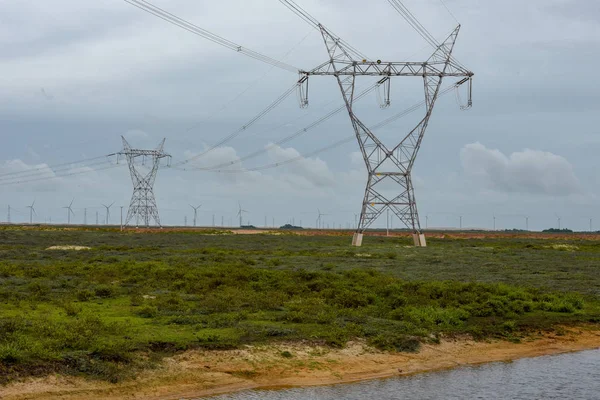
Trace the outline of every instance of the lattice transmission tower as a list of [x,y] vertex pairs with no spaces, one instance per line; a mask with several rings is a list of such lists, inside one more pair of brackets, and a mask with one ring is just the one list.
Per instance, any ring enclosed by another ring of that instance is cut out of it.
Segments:
[[[156,225],[161,226],[159,214],[153,190],[156,177],[162,159],[167,159],[167,165],[170,165],[171,156],[164,151],[164,144],[166,139],[162,140],[157,148],[152,150],[133,149],[122,135],[123,146],[123,150],[117,154],[120,156],[125,156],[127,160],[134,188],[125,222],[127,226],[135,217],[136,227],[141,223],[148,228],[150,224],[153,219]],[[142,166],[149,162],[150,166],[148,172],[142,172],[136,162],[141,159]]]
[[[471,86],[473,73],[465,68],[453,59],[452,53],[460,27],[459,25],[425,62],[396,62],[372,61],[365,59],[356,60],[351,56],[359,54],[352,48],[336,37],[322,25],[317,24],[322,36],[329,55],[329,60],[310,71],[300,71],[299,86],[302,106],[308,106],[308,76],[334,76],[337,80],[368,171],[368,177],[359,222],[351,244],[361,246],[364,232],[388,208],[413,232],[415,246],[425,246],[426,242],[420,225],[411,174],[413,166],[442,84],[443,77],[459,77],[463,79],[456,83],[456,87],[469,82],[469,96],[466,108],[471,107]],[[422,77],[424,82],[426,111],[424,116],[413,130],[402,136],[402,140],[393,147],[386,146],[357,116],[353,110],[356,76],[378,76],[382,77],[378,83],[384,87],[384,105],[389,105],[390,83],[391,76]],[[393,195],[386,194],[381,188],[391,182],[398,188]]]

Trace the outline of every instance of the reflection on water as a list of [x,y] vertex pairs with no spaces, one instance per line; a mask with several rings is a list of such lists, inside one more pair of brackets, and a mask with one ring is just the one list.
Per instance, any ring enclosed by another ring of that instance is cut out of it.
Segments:
[[518,360],[510,363],[496,363],[465,367],[445,371],[359,383],[323,387],[303,388],[275,391],[246,391],[233,394],[211,397],[211,400],[337,400],[341,399],[354,400],[377,399],[386,400],[409,399],[571,399],[600,400],[600,349],[582,352]]

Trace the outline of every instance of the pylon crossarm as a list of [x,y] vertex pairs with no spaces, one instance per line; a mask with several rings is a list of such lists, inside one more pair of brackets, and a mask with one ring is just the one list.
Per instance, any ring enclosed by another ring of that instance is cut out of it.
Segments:
[[336,70],[332,70],[331,64],[323,65],[311,71],[300,71],[301,75],[314,76],[327,76],[331,75],[340,76],[401,76],[407,77],[424,76],[428,75],[442,77],[473,77],[473,73],[453,64],[444,72],[446,64],[439,62],[407,62],[359,61],[335,60]]

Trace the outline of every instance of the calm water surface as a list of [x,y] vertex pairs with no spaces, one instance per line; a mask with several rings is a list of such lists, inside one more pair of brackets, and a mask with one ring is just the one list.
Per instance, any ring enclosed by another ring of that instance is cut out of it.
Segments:
[[211,400],[330,400],[346,399],[351,400],[379,399],[383,400],[394,399],[533,399],[579,399],[600,400],[600,349],[582,352],[518,360],[510,363],[494,363],[477,366],[463,367],[452,370],[352,384],[273,391],[248,391],[227,395],[211,397]]

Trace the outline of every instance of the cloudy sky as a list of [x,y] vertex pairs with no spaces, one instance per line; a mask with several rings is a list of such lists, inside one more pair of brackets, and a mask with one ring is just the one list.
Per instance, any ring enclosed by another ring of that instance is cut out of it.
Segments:
[[[73,200],[74,222],[83,222],[85,208],[89,224],[105,218],[104,204],[115,202],[110,221],[117,224],[120,205],[127,209],[132,188],[128,170],[122,161],[113,168],[103,156],[122,150],[121,134],[136,148],[153,148],[164,136],[174,164],[198,155],[183,168],[161,168],[154,188],[164,224],[192,224],[193,211],[188,204],[201,205],[197,224],[234,223],[239,201],[247,212],[243,221],[258,225],[289,222],[313,227],[320,208],[325,224],[347,227],[359,212],[367,174],[355,141],[313,156],[301,157],[352,135],[352,127],[343,111],[307,133],[301,130],[343,103],[333,77],[310,78],[310,108],[300,110],[295,94],[249,128],[213,151],[205,151],[244,125],[296,82],[298,75],[251,59],[169,24],[120,0],[85,2],[70,0],[0,0],[0,207],[0,221],[5,221],[9,204],[13,222],[30,220],[27,206],[35,200],[36,221],[66,222],[66,206]],[[422,226],[456,228],[462,215],[463,227],[491,227],[495,215],[497,228],[524,228],[526,215],[531,229],[555,227],[560,215],[562,226],[586,231],[591,217],[600,229],[600,98],[596,67],[600,58],[600,8],[596,0],[444,0],[462,26],[454,55],[475,74],[473,109],[461,112],[453,91],[439,99],[413,173]],[[153,0],[154,4],[241,45],[306,70],[328,59],[320,34],[275,0],[224,1]],[[297,0],[308,12],[370,58],[398,61],[426,59],[431,50],[385,0]],[[373,92],[356,104],[356,113],[370,126],[424,99],[420,78],[395,78],[392,83],[392,106],[382,111]],[[403,2],[440,41],[457,25],[440,0],[407,0]],[[411,128],[422,114],[422,109],[377,131],[386,143],[393,143]],[[217,172],[198,169],[230,162],[255,152],[259,153],[229,168],[238,172]],[[251,169],[294,158],[298,160],[278,168]],[[298,131],[303,134],[279,146],[272,144]],[[374,82],[366,77],[357,83],[360,91]]]

